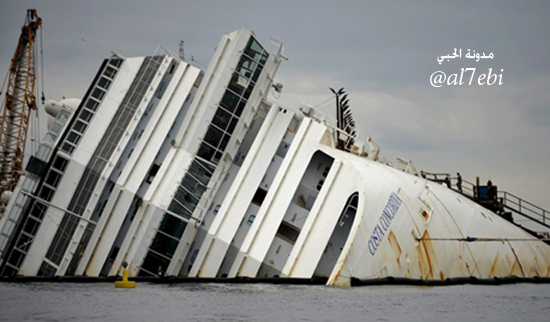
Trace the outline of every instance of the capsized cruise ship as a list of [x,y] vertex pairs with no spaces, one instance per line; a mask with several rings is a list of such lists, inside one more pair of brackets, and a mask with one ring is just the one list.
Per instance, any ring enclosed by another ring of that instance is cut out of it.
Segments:
[[427,281],[446,281],[463,278],[485,280],[508,277],[550,277],[550,246],[471,198],[419,174],[410,163],[405,171],[379,160],[379,149],[369,140],[358,136],[344,91],[334,89],[336,118],[307,104],[287,107],[268,101],[269,92],[282,90],[274,78],[283,58],[283,44],[273,40],[267,45],[260,43],[253,32],[242,29],[222,37],[205,72],[161,47],[153,56],[128,58],[116,54],[103,61],[84,98],[47,102],[48,130],[36,155],[32,156],[0,219],[0,276],[119,276],[127,263],[130,276],[201,278],[268,278],[323,279],[329,285],[349,285],[354,281],[372,281],[394,278]]

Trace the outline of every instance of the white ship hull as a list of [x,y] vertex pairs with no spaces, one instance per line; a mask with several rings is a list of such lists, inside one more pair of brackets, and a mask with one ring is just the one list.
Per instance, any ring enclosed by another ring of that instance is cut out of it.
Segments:
[[130,276],[177,276],[185,278],[276,278],[325,279],[329,285],[350,285],[353,279],[368,281],[390,277],[429,281],[445,281],[459,278],[550,277],[550,246],[456,191],[378,161],[378,150],[331,123],[330,118],[309,107],[289,109],[267,101],[274,77],[282,57],[282,45],[273,41],[275,49],[267,52],[250,31],[240,30],[223,37],[205,73],[170,53],[158,53],[151,57],[107,58],[80,105],[59,109],[37,155],[33,157],[0,222],[0,274],[4,276],[120,276],[124,262],[128,263]]

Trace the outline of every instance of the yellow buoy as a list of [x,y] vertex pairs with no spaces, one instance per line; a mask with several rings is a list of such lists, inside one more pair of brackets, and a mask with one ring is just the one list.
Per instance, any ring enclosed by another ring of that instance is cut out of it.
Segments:
[[121,281],[116,281],[115,283],[115,287],[118,288],[135,288],[135,282],[133,281],[128,281],[128,272],[127,267],[126,269],[127,264],[125,261],[123,264],[124,269],[123,272],[123,277],[122,275],[123,280]]

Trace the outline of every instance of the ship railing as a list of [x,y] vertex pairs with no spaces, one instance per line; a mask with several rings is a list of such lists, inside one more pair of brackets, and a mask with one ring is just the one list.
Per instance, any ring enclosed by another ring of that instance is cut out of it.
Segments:
[[[542,208],[515,195],[505,191],[497,191],[497,195],[495,200],[490,200],[482,188],[487,188],[487,186],[482,186],[462,179],[461,191],[457,186],[457,177],[452,177],[447,173],[430,173],[425,171],[421,171],[422,177],[428,180],[442,184],[447,184],[451,190],[453,190],[489,209],[500,215],[504,218],[513,222],[513,218],[511,214],[515,213],[537,224],[550,228],[550,221],[547,217],[550,215],[550,211]],[[525,229],[525,227],[519,226]]]
[[474,200],[477,200],[477,193],[476,186],[474,183],[464,180],[462,182],[462,189],[461,193],[466,196]]
[[548,215],[550,215],[550,211],[544,209],[528,201],[508,192],[504,191],[498,191],[497,195],[498,195],[499,200],[504,207],[523,216],[544,226],[550,228],[550,223],[547,219]]
[[478,196],[476,186],[475,184],[466,180],[462,180],[461,188],[460,190],[457,184],[458,182],[458,176],[453,177],[448,173],[430,173],[425,171],[421,171],[421,176],[424,178],[437,183],[443,184],[447,184],[447,178],[449,188],[473,200],[478,201]]

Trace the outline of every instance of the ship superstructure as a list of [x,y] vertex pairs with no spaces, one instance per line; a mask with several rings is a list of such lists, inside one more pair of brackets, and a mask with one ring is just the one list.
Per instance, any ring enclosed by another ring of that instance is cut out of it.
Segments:
[[[471,276],[486,280],[495,277],[548,277],[550,273],[550,247],[486,208],[442,185],[378,162],[378,149],[356,135],[345,98],[337,101],[341,115],[336,122],[307,104],[293,110],[268,101],[276,73],[282,59],[283,45],[272,40],[267,50],[251,31],[242,29],[221,37],[209,67],[204,72],[161,48],[153,56],[128,58],[116,55],[104,61],[84,98],[79,102],[72,100],[48,103],[52,122],[37,155],[33,156],[0,221],[0,274],[4,276],[109,276],[121,274],[123,263],[128,263],[130,276],[323,278],[331,285],[349,285],[352,279],[370,280],[392,276],[428,280],[442,280]],[[492,241],[467,243],[469,236],[481,236]]]

